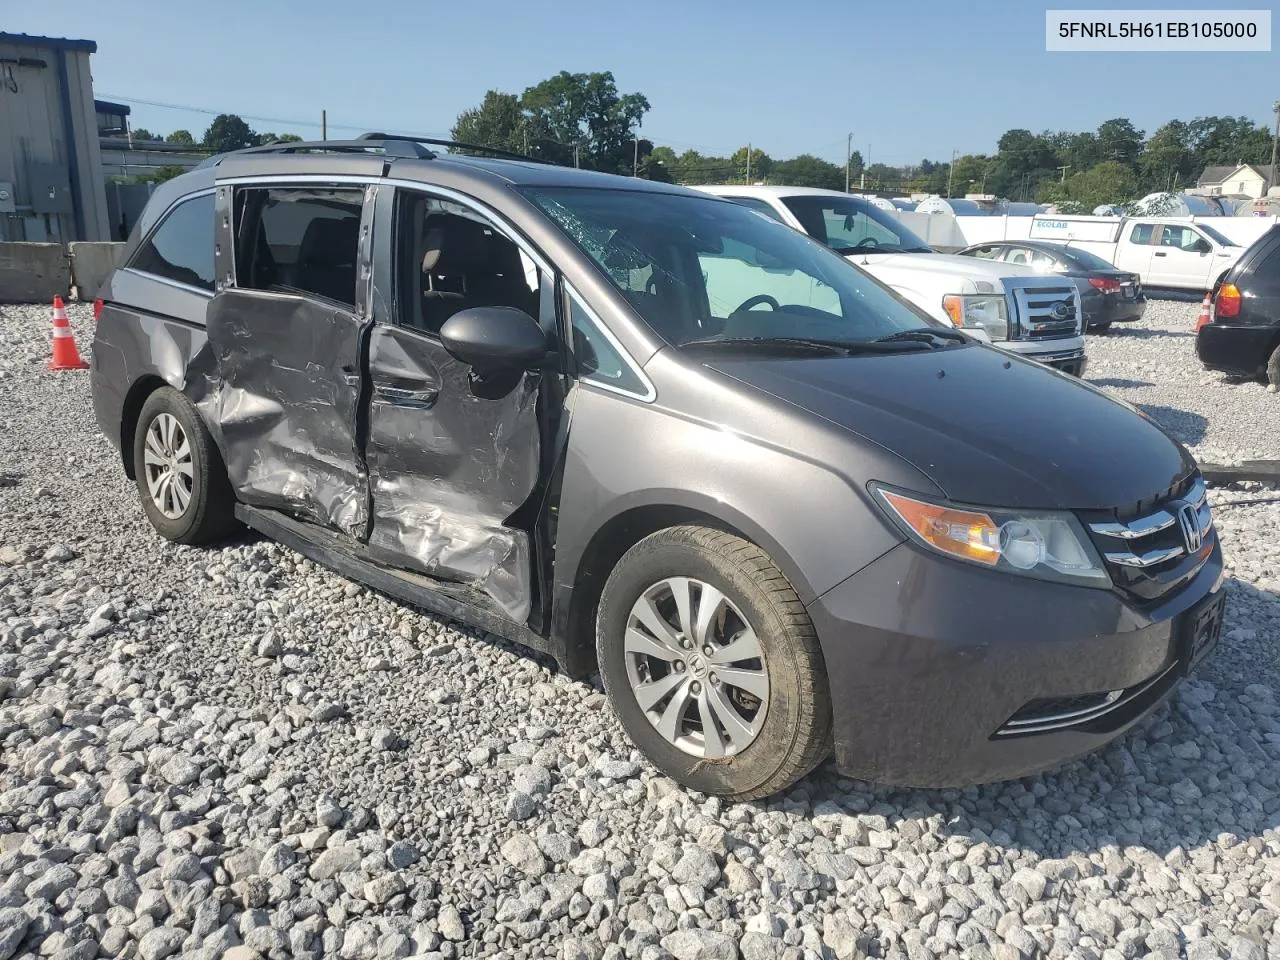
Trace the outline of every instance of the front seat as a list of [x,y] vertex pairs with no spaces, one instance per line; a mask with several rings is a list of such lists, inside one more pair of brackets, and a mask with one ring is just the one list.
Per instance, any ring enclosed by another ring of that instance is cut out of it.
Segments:
[[422,298],[424,325],[435,332],[455,313],[474,306],[489,305],[486,278],[488,259],[488,242],[482,225],[470,219],[450,214],[429,218],[425,225],[423,240],[424,253],[422,262],[423,286]]

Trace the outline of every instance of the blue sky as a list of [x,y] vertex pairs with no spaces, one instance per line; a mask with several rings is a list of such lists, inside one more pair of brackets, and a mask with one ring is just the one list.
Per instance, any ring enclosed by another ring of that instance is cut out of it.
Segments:
[[[445,136],[458,112],[477,103],[489,87],[516,92],[559,71],[612,70],[622,92],[642,91],[653,106],[641,132],[660,144],[726,154],[749,141],[778,158],[806,151],[842,162],[846,132],[869,161],[902,164],[991,150],[1006,128],[1091,130],[1109,117],[1127,117],[1148,134],[1167,119],[1212,114],[1246,115],[1269,125],[1272,100],[1280,96],[1280,53],[1047,53],[1044,49],[1044,4],[1024,2],[903,2],[650,0],[639,4],[558,0],[543,4],[505,0],[339,2],[335,0],[221,0],[213,5],[167,0],[35,0],[7,4],[2,30],[93,39],[100,47],[92,62],[97,97],[152,101],[243,114],[255,129],[318,136],[320,110],[328,109],[331,137],[374,128]],[[185,126],[199,138],[212,115],[134,104],[133,123],[161,134]],[[1162,8],[1209,6],[1165,1]]]

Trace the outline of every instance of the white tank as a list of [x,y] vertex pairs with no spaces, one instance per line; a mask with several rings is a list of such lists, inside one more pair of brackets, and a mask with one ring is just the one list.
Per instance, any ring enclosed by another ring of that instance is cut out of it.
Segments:
[[1163,193],[1148,194],[1135,204],[1132,213],[1138,215],[1175,217],[1208,216],[1221,215],[1216,205],[1209,202],[1208,198],[1184,193]]
[[1116,217],[1123,216],[1123,212],[1118,206],[1110,204],[1103,204],[1098,206],[1092,211],[1092,215],[1104,217]]
[[888,199],[880,197],[866,197],[867,201],[877,208],[891,212],[893,212],[897,209],[893,203]]

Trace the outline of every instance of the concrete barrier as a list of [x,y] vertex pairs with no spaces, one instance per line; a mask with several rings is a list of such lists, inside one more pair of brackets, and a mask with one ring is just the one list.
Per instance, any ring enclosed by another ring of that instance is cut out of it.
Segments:
[[69,296],[71,276],[69,260],[61,243],[1,242],[0,247],[0,302],[50,302],[55,295]]
[[72,280],[75,286],[77,298],[85,301],[94,300],[99,289],[105,282],[117,265],[125,244],[116,242],[73,242],[68,245],[70,253]]

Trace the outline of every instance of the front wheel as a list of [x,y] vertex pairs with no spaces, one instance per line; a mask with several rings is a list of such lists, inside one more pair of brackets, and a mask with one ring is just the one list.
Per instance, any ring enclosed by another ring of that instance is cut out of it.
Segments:
[[234,497],[216,447],[190,401],[182,393],[164,386],[150,395],[143,405],[134,434],[134,474],[144,511],[155,529],[167,539],[184,544],[204,544],[223,538],[239,527],[234,515]]
[[694,790],[743,800],[766,796],[790,786],[824,759],[831,745],[831,706],[824,661],[813,624],[789,581],[760,548],[732,534],[704,527],[682,526],[662,530],[637,543],[621,558],[604,587],[597,619],[597,649],[601,675],[616,713],[629,736],[661,771]]

